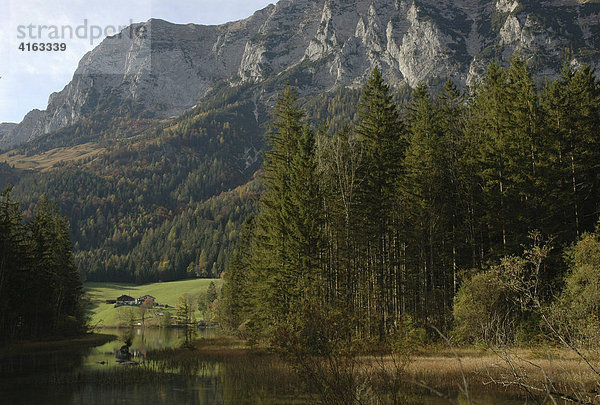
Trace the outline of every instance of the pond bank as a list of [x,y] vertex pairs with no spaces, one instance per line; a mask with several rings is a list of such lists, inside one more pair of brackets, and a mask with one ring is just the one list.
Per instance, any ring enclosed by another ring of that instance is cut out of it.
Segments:
[[111,334],[95,333],[82,336],[70,338],[58,338],[46,340],[24,341],[8,343],[0,346],[0,358],[8,355],[12,355],[20,353],[30,353],[39,351],[56,350],[72,348],[79,348],[93,347],[101,345],[117,339],[117,336]]

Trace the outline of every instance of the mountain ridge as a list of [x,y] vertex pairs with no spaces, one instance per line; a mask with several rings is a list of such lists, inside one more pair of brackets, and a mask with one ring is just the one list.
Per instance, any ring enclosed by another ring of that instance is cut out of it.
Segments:
[[129,101],[147,115],[159,119],[178,116],[198,103],[221,82],[232,87],[251,84],[254,102],[270,103],[285,83],[292,83],[303,95],[332,90],[338,86],[359,87],[374,66],[379,66],[390,83],[395,86],[407,85],[414,88],[419,82],[451,79],[463,86],[474,82],[491,59],[506,60],[516,51],[528,59],[540,79],[556,76],[565,60],[576,65],[591,64],[593,68],[599,68],[600,30],[600,4],[559,1],[539,3],[527,0],[462,0],[458,1],[340,0],[280,0],[245,19],[219,25],[173,24],[157,18],[132,25],[116,36],[109,37],[82,58],[71,82],[61,91],[50,95],[47,110],[33,110],[15,127],[0,136],[0,148],[6,149],[71,125],[91,115],[106,99],[114,99],[115,107]]

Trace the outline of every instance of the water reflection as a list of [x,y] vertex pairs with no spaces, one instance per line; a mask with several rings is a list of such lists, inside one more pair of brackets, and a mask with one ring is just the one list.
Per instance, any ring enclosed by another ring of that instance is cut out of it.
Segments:
[[[159,349],[181,347],[185,341],[185,331],[174,329],[139,329],[115,331],[119,339],[94,348],[77,350],[66,349],[49,352],[11,356],[0,360],[0,402],[8,404],[124,404],[132,405],[163,404],[307,404],[316,402],[316,396],[306,391],[302,383],[289,368],[272,356],[248,353],[242,353],[236,356],[216,354],[202,356],[182,354],[158,360],[148,356],[149,351]],[[413,392],[406,395],[406,403],[438,405],[446,402],[423,392]],[[523,403],[495,397],[478,397],[478,404],[498,404]],[[208,330],[201,333],[206,338],[214,337],[214,331]]]
[[[138,329],[118,329],[111,332],[117,335],[119,339],[91,349],[84,355],[84,363],[86,367],[95,368],[98,366],[117,365],[129,361],[134,361],[141,364],[146,358],[148,351],[166,348],[180,347],[185,340],[185,332],[181,329],[160,329],[150,328],[148,329],[140,328]],[[207,338],[213,337],[216,333],[214,329],[205,329],[198,332],[199,336]]]
[[[160,394],[162,388],[148,384],[148,373],[152,372],[151,365],[145,363],[146,354],[151,350],[180,346],[185,338],[183,331],[176,329],[129,329],[111,331],[119,336],[117,340],[92,348],[61,348],[48,350],[41,352],[21,353],[4,357],[0,361],[0,404],[24,404],[41,403],[45,404],[94,403],[121,403],[122,399],[138,395],[141,400]],[[137,373],[125,369],[132,365],[144,366]],[[207,330],[199,332],[202,337],[213,337],[214,331]],[[165,398],[167,404],[174,398]],[[142,401],[129,401],[135,404]],[[100,401],[97,396],[104,397]],[[156,403],[161,401],[150,401]]]

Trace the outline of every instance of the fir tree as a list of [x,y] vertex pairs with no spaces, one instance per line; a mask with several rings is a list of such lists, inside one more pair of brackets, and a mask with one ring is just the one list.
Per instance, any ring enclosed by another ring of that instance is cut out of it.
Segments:
[[252,215],[247,218],[242,227],[242,234],[235,251],[232,254],[225,276],[225,282],[222,288],[222,300],[220,300],[220,318],[225,328],[234,331],[238,329],[243,322],[247,320],[251,312],[251,304],[249,298],[251,296],[250,273],[252,270],[251,265],[253,237],[255,230],[255,219]]
[[79,275],[74,263],[68,222],[58,214],[57,209],[44,198],[37,207],[32,221],[25,226],[17,204],[10,199],[10,191],[6,190],[0,199],[0,297],[2,332],[0,339],[15,339],[73,335],[84,333],[86,324],[81,299],[83,291]]
[[546,186],[546,194],[553,196],[554,205],[548,207],[554,232],[559,235],[561,241],[572,241],[583,232],[592,230],[598,215],[598,202],[600,186],[597,174],[600,167],[600,149],[598,133],[600,118],[598,111],[600,104],[600,89],[597,81],[589,66],[575,72],[566,64],[560,78],[546,85],[543,93],[542,104],[546,119],[548,172],[546,177],[552,182]]
[[444,327],[444,313],[449,308],[451,295],[447,293],[450,279],[451,254],[449,250],[452,230],[452,196],[456,194],[452,189],[452,183],[448,141],[442,131],[439,107],[434,104],[426,87],[420,85],[413,94],[405,119],[409,140],[409,144],[404,162],[404,174],[400,182],[403,205],[406,210],[407,220],[411,225],[407,230],[406,238],[409,247],[407,260],[413,263],[414,275],[418,285],[413,286],[411,295],[417,299],[418,307],[413,315],[427,323],[431,315],[436,316],[438,329]]
[[497,257],[507,252],[508,234],[510,227],[508,221],[509,207],[509,194],[511,190],[509,183],[508,167],[511,154],[511,144],[507,135],[510,122],[508,99],[506,70],[494,62],[488,66],[482,82],[475,89],[471,114],[468,123],[467,133],[470,138],[471,154],[475,166],[473,167],[478,177],[478,187],[483,190],[482,201],[483,206],[480,210],[485,222],[485,227],[481,229],[482,233],[481,238],[482,249],[487,253],[491,250]]
[[361,284],[366,289],[364,294],[367,300],[363,306],[369,308],[365,318],[371,325],[367,326],[368,332],[383,338],[387,327],[389,315],[393,312],[387,292],[387,283],[392,271],[390,249],[393,225],[396,219],[394,214],[397,210],[395,192],[405,147],[402,124],[389,87],[384,81],[379,69],[375,68],[364,87],[357,114],[356,132],[363,148],[364,158],[359,175],[361,182],[357,192],[357,220],[359,224],[356,229],[360,232],[363,243],[360,254],[365,258],[364,267],[365,271]]
[[23,308],[16,304],[21,302],[22,293],[25,287],[23,275],[26,270],[31,264],[27,254],[27,236],[22,222],[23,218],[17,203],[10,198],[11,188],[6,188],[0,197],[0,332],[0,341],[15,337],[18,333],[18,321],[23,315]]
[[294,158],[298,152],[298,142],[302,129],[303,111],[299,108],[296,93],[288,86],[278,99],[274,111],[274,120],[268,139],[271,150],[265,154],[264,173],[264,181],[265,191],[261,198],[259,214],[257,218],[256,242],[253,257],[252,271],[250,283],[253,289],[253,327],[257,330],[267,330],[282,322],[289,312],[292,305],[291,295],[296,280],[292,266],[291,247],[291,230],[288,215],[293,212],[291,197],[292,170]]
[[83,291],[80,279],[74,261],[69,233],[69,226],[67,221],[58,214],[57,208],[44,198],[40,203],[30,227],[32,259],[37,270],[35,274],[30,275],[27,284],[32,290],[30,296],[34,298],[29,302],[30,315],[34,321],[31,325],[33,334],[38,336],[53,335],[60,333],[76,333],[82,330],[68,331],[76,325],[76,319],[81,323],[82,311],[80,301]]
[[321,281],[321,266],[320,259],[323,246],[323,219],[322,199],[317,170],[315,136],[310,127],[306,124],[298,141],[297,152],[292,161],[290,189],[290,202],[286,218],[290,228],[290,257],[292,272],[294,278],[295,302],[292,307],[297,308],[320,291],[321,287],[318,282]]

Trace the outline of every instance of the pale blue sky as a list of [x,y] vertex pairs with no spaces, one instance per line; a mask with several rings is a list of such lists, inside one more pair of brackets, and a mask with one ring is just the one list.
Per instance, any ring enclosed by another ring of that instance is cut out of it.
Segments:
[[61,27],[68,26],[75,28],[83,26],[86,19],[88,27],[95,26],[104,31],[111,26],[117,27],[129,25],[130,21],[137,22],[147,21],[150,17],[159,18],[176,23],[219,24],[248,17],[256,11],[277,0],[104,0],[100,2],[81,0],[0,0],[0,122],[20,122],[25,114],[34,108],[46,109],[49,94],[62,90],[71,79],[81,57],[103,39],[94,39],[91,45],[91,38],[83,39],[78,38],[54,41],[67,43],[67,50],[63,52],[20,51],[20,43],[35,42],[30,36],[28,26],[32,24],[36,27],[33,32],[36,37],[37,26],[49,26],[42,33],[44,42],[48,42],[51,26]]

